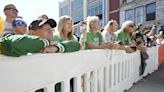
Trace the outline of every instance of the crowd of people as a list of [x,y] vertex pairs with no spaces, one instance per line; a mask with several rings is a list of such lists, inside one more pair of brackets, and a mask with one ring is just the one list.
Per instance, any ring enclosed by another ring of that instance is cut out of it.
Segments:
[[[80,32],[83,34],[79,36],[75,35],[74,26],[73,21],[71,17],[66,15],[60,17],[58,23],[53,19],[49,18],[48,16],[44,14],[40,16],[33,21],[32,21],[30,25],[28,26],[21,16],[18,16],[18,11],[15,5],[11,4],[9,4],[4,7],[4,13],[6,16],[6,18],[4,22],[4,26],[0,25],[1,29],[3,29],[4,27],[3,33],[3,37],[0,41],[0,53],[3,54],[10,56],[15,56],[17,57],[22,55],[26,55],[29,53],[55,53],[62,52],[60,53],[69,52],[73,52],[81,50],[90,49],[114,49],[123,50],[127,52],[128,53],[132,53],[136,51],[136,50],[140,50],[141,54],[141,76],[143,73],[144,68],[146,65],[145,61],[148,57],[148,54],[146,52],[146,47],[149,47],[154,46],[160,44],[164,44],[164,31],[162,30],[159,31],[159,34],[157,34],[155,25],[152,26],[150,30],[149,29],[145,29],[143,24],[139,24],[137,25],[132,21],[125,21],[120,28],[119,30],[118,28],[119,26],[116,20],[110,20],[104,28],[104,29],[101,33],[100,26],[100,21],[98,17],[96,16],[88,16],[86,20],[81,22],[80,21],[81,25]],[[57,26],[57,30],[53,29]],[[77,38],[80,37],[79,39]]]
[[[130,53],[135,52],[137,48],[143,52],[147,52],[145,47],[151,46],[159,44],[164,44],[163,35],[164,33],[162,29],[157,36],[155,29],[156,31],[156,27],[154,24],[150,30],[145,30],[144,25],[142,24],[135,25],[133,21],[125,21],[122,25],[120,29],[118,29],[118,25],[116,20],[110,20],[104,28],[104,29],[101,33],[100,28],[100,21],[98,17],[96,16],[88,16],[86,20],[82,22],[83,26],[84,27],[80,29],[82,34],[83,35],[77,36],[75,34],[73,21],[71,17],[66,15],[60,17],[58,23],[53,19],[49,18],[48,16],[44,14],[40,16],[33,21],[32,21],[30,25],[28,26],[21,16],[18,16],[18,11],[15,5],[11,4],[9,4],[4,7],[4,14],[6,15],[6,19],[4,22],[5,27],[4,25],[3,39],[2,37],[0,48],[1,46],[1,53],[6,55],[13,56],[19,56],[24,55],[28,53],[33,53],[40,52],[45,53],[68,52],[72,52],[77,51],[83,49],[115,49],[124,50],[128,53]],[[57,26],[57,30],[53,29]],[[80,36],[80,39],[76,38]]]

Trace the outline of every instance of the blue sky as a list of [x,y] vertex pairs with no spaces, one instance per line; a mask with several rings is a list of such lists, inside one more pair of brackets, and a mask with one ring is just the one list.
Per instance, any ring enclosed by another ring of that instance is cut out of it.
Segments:
[[30,23],[38,17],[40,15],[45,14],[49,15],[47,16],[56,20],[58,20],[59,16],[59,8],[58,10],[59,5],[59,1],[63,1],[61,0],[0,0],[0,16],[4,17],[2,18],[5,19],[5,16],[3,12],[3,9],[6,4],[14,4],[17,8],[19,12],[18,15],[23,17],[23,18],[27,23],[28,24]]

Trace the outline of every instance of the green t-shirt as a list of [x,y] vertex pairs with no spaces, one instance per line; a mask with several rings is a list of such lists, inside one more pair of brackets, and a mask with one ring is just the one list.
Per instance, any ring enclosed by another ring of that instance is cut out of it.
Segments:
[[[58,35],[54,35],[52,40],[58,42],[56,43],[60,43],[65,40],[62,40],[60,36]],[[75,36],[72,37],[74,38],[70,40],[74,40],[77,41],[77,37]]]
[[122,42],[120,43],[123,43],[125,45],[130,45],[131,41],[130,35],[125,33],[121,28],[120,30],[119,30],[115,33],[116,35],[118,40]]
[[102,34],[99,32],[98,32],[95,34],[92,33],[92,31],[88,31],[90,32],[87,32],[86,45],[85,49],[91,49],[88,44],[90,42],[94,42],[95,45],[100,45],[101,43],[102,42],[103,42]]

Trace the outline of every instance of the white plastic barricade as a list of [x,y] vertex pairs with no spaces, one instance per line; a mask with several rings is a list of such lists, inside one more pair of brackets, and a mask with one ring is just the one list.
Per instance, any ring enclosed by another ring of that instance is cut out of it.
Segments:
[[[71,53],[64,53],[42,54],[35,54],[28,56],[15,57],[11,57],[0,55],[0,88],[1,92],[34,92],[39,89],[43,89],[46,92],[55,92],[55,85],[60,82],[61,84],[61,92],[70,92],[70,90],[74,90],[74,92],[122,92],[129,89],[133,84],[140,80],[139,71],[140,61],[141,63],[140,56],[140,52],[138,51],[129,54],[124,51],[118,50],[82,50],[82,51]],[[149,52],[151,57],[153,56],[153,58],[149,58],[153,61],[157,61],[157,55],[152,54],[157,52],[156,48],[151,48]],[[156,62],[154,62],[147,66],[147,69],[153,71],[157,69]],[[73,77],[73,85],[69,83]]]
[[[88,77],[83,80],[86,80],[84,84],[84,88],[86,91],[84,92],[91,92],[90,89],[90,81],[91,83],[90,73],[92,72],[96,75],[92,76],[94,77],[94,85],[97,85],[104,82],[103,80],[99,80],[102,78],[96,79],[99,77],[96,77],[99,71],[107,65],[107,63],[112,62],[108,60],[109,55],[110,57],[109,50],[93,50],[87,51],[81,51],[72,53],[68,53],[48,54],[35,54],[30,56],[12,57],[5,56],[1,55],[0,58],[0,88],[1,92],[34,92],[39,89],[43,88],[46,92],[54,92],[54,88],[56,83],[61,82],[62,84],[62,92],[70,92],[70,79],[73,78],[76,80],[74,84],[76,84],[74,88],[75,92],[79,92],[81,89],[81,75],[85,74]],[[100,87],[98,87],[94,86],[97,91],[100,90]],[[101,88],[102,91],[104,89],[102,88]]]
[[110,91],[108,92],[123,92],[125,90],[129,89],[133,84],[134,83],[138,81],[139,79],[139,74],[140,58],[140,54],[139,54],[140,52],[138,51],[134,53],[129,54],[122,51],[116,50],[114,50],[112,56],[112,71],[111,75],[112,79],[111,78],[112,83],[110,89]]

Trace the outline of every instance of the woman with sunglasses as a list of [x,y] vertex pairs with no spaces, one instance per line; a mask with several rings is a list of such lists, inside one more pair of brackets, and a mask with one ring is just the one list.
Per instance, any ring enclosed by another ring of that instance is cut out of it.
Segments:
[[18,11],[15,5],[11,4],[9,4],[5,6],[4,9],[4,13],[6,17],[6,20],[4,21],[5,27],[3,34],[13,33],[13,28],[12,24],[15,19],[18,15]]
[[122,29],[120,29],[115,33],[117,37],[117,38],[120,42],[120,44],[126,46],[126,48],[129,50],[125,50],[130,53],[135,51],[130,47],[131,43],[131,39],[130,34],[133,33],[136,28],[134,25],[134,22],[130,21],[126,21],[122,24],[121,28]]

